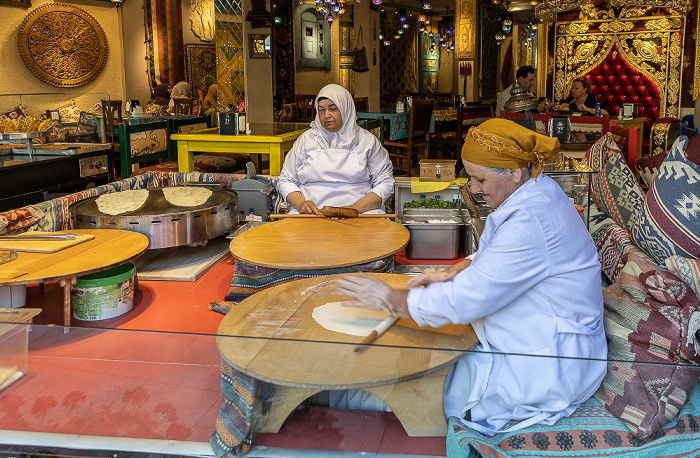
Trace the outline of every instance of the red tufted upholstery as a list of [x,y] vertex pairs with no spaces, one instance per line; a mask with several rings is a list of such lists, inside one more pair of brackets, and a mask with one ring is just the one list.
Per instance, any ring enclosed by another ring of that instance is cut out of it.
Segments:
[[655,83],[647,76],[643,74],[624,59],[617,46],[613,46],[611,50],[604,60],[588,74],[591,84],[591,92],[600,98],[602,103],[610,113],[611,118],[616,118],[623,103],[638,103],[638,116],[648,118],[643,129],[647,138],[651,126],[656,122],[660,115],[661,94]]

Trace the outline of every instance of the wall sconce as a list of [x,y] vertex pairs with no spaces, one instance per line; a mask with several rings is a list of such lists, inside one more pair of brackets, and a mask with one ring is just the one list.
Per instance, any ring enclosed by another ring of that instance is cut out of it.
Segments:
[[124,0],[110,0],[112,4],[114,4],[118,11],[119,8],[122,4]]

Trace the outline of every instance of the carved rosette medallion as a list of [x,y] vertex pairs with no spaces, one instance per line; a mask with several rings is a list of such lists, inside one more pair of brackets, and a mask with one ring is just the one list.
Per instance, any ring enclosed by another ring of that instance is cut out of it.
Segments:
[[73,87],[83,85],[93,80],[103,68],[107,60],[108,46],[104,31],[95,19],[85,11],[67,4],[55,3],[45,5],[31,12],[24,20],[19,29],[18,40],[19,51],[25,64],[32,73],[46,83],[58,87]]

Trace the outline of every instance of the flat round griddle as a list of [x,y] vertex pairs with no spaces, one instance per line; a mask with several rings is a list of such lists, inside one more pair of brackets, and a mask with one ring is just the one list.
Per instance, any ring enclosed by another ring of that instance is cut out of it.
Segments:
[[237,226],[238,219],[237,196],[235,192],[224,190],[212,190],[212,194],[204,204],[192,207],[185,207],[173,205],[166,200],[161,188],[151,188],[147,199],[141,208],[118,215],[108,215],[100,212],[96,202],[99,196],[80,201],[70,206],[70,213],[74,229],[118,229],[135,231],[145,235],[149,240],[149,249],[165,248],[201,242],[229,233]]

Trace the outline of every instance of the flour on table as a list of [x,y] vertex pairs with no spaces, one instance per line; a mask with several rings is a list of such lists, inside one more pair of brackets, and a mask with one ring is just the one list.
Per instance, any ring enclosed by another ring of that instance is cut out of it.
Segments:
[[368,336],[374,327],[375,327],[387,317],[389,313],[370,310],[354,307],[343,307],[340,302],[330,302],[314,308],[312,316],[320,326],[331,331],[357,336]]
[[146,201],[149,195],[149,190],[145,189],[140,189],[136,190],[127,190],[113,193],[103,194],[96,199],[96,203],[100,212],[104,214],[113,215],[117,215],[138,209],[142,207]]
[[173,205],[187,207],[199,206],[205,203],[212,194],[211,190],[206,188],[200,187],[182,186],[184,187],[166,187],[162,189],[163,194],[166,200]]

